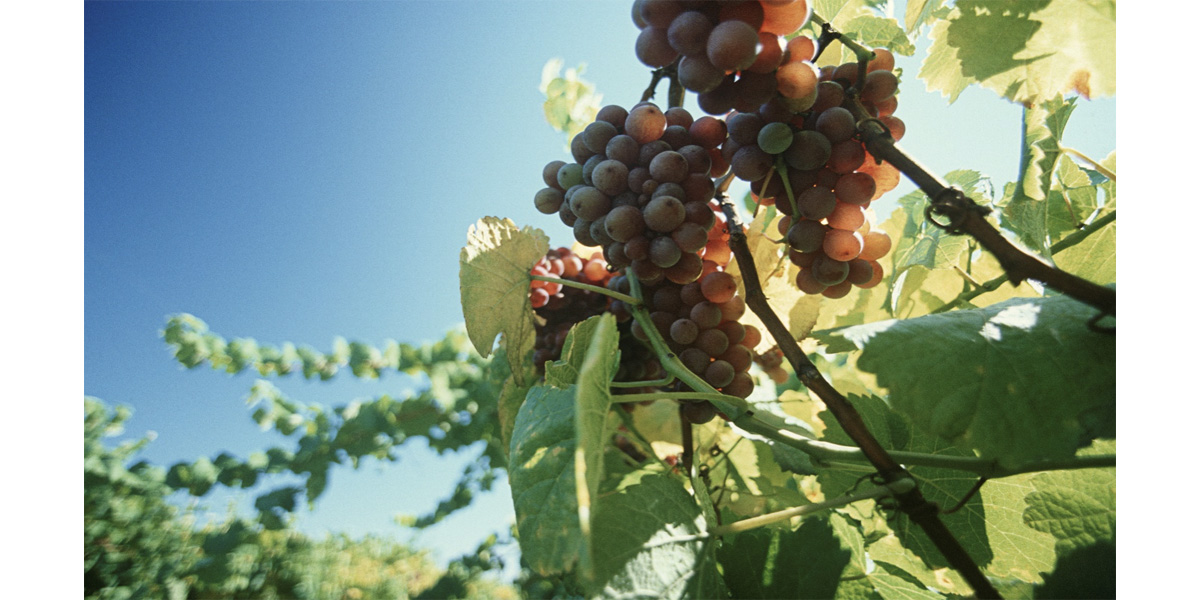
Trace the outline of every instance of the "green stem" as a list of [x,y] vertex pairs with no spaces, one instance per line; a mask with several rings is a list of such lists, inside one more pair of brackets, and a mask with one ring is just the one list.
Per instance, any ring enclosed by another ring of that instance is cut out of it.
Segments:
[[799,213],[795,197],[789,179],[786,175],[787,169],[782,153],[777,159],[776,164],[776,170],[779,174],[782,183],[788,196],[789,203],[792,209],[793,219],[799,219]]
[[562,278],[549,276],[531,275],[531,279],[562,284],[564,286],[587,290],[602,294],[629,304],[631,307],[641,302],[638,299],[631,296],[602,287]]
[[742,532],[786,521],[796,517],[806,516],[821,511],[842,507],[862,500],[877,498],[895,493],[903,493],[914,488],[916,484],[912,479],[899,479],[887,485],[881,486],[874,486],[862,492],[839,497],[831,500],[795,507],[749,518],[726,525],[714,527],[708,533],[713,536],[720,536]]
[[[709,401],[730,419],[736,419],[749,411],[749,406],[743,399],[721,394],[702,378],[688,369],[670,349],[658,331],[645,307],[644,303],[639,302],[635,305],[631,304],[629,308],[632,315],[642,329],[665,371],[698,392],[713,395]],[[640,299],[642,295],[640,282],[632,272],[626,269],[626,276],[633,296]]]
[[680,392],[659,392],[635,394],[623,394],[611,397],[614,404],[621,403],[643,402],[666,399],[681,400],[707,400],[711,402],[725,402],[736,403],[743,400],[737,397],[718,393],[712,393],[688,391]]
[[[963,457],[902,451],[888,452],[896,461],[909,467],[925,467],[949,469],[967,472],[993,479],[1032,472],[1116,467],[1116,455],[1085,456],[1054,460],[1036,461],[1010,468],[1001,467],[996,461],[975,457]],[[764,411],[758,411],[735,420],[732,424],[741,429],[802,451],[811,456],[824,466],[839,464],[864,465],[870,462],[861,449],[812,439],[808,434],[793,428],[777,415]]]
[[625,381],[619,382],[615,381],[610,383],[610,387],[615,388],[627,388],[650,387],[660,387],[668,385],[675,381],[674,376],[668,375],[660,380],[640,381]]

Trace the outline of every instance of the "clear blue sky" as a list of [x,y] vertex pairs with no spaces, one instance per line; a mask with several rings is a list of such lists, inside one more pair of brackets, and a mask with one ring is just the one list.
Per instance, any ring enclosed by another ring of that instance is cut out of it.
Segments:
[[[532,208],[543,164],[564,157],[564,138],[544,123],[538,86],[542,66],[551,57],[588,65],[584,78],[596,84],[606,102],[629,106],[638,100],[650,74],[632,54],[637,31],[629,18],[629,2],[88,2],[85,6],[84,146],[84,392],[113,404],[129,404],[136,410],[127,433],[158,432],[144,457],[164,466],[226,451],[242,456],[281,441],[258,430],[243,404],[255,377],[179,368],[158,335],[168,314],[194,313],[224,337],[253,337],[264,343],[296,342],[327,350],[335,335],[369,343],[433,341],[461,321],[456,263],[469,224],[489,214],[547,230],[555,244],[569,244],[570,231]],[[898,59],[905,73],[898,113],[909,127],[902,145],[935,173],[969,167],[993,176],[998,186],[1017,177],[1021,110],[987,91],[969,90],[951,107],[916,79],[919,57]],[[411,535],[391,521],[397,513],[424,514],[451,490],[464,461],[412,446],[395,465],[337,469],[315,511],[298,513],[302,530]],[[503,485],[473,508],[415,538],[447,559],[472,549],[488,532],[505,529],[512,514],[508,488]],[[1083,101],[1068,127],[1067,143],[1100,160],[1115,148],[1115,100]],[[343,377],[333,384],[275,379],[293,399],[336,405],[361,397],[402,391],[409,382],[394,375],[374,384]],[[204,499],[220,512],[228,494]],[[905,182],[890,199],[914,189]]]

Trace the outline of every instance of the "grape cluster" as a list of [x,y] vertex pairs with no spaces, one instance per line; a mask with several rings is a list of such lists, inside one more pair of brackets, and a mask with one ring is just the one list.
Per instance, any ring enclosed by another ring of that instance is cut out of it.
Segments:
[[735,176],[751,183],[751,189],[762,205],[774,205],[785,216],[780,222],[780,234],[788,240],[790,258],[800,269],[795,284],[804,292],[838,299],[849,293],[852,285],[867,288],[877,285],[884,275],[880,260],[892,246],[887,233],[873,229],[867,217],[869,204],[899,184],[898,172],[888,164],[877,164],[858,137],[858,124],[850,111],[841,106],[849,88],[856,87],[864,107],[897,137],[903,136],[904,123],[895,117],[897,80],[892,70],[895,61],[889,50],[876,49],[876,58],[868,63],[864,84],[857,86],[858,63],[821,68],[812,107],[797,115],[768,103],[751,112],[736,113],[728,118],[729,139],[720,148]]
[[[560,283],[536,280],[531,281],[529,297],[536,314],[541,317],[536,327],[536,338],[534,352],[534,362],[540,373],[546,361],[559,359],[569,329],[576,323],[609,310],[609,300],[606,295],[588,290],[565,286]],[[531,270],[533,275],[552,276],[603,287],[607,286],[614,276],[599,253],[586,260],[565,247],[550,250]]]
[[[681,285],[667,280],[645,288],[645,298],[651,321],[670,348],[691,371],[722,392],[745,398],[752,392],[755,383],[748,373],[753,357],[752,350],[761,340],[761,333],[754,326],[742,325],[739,320],[747,308],[744,300],[736,294],[737,284],[733,276],[724,271],[716,270],[695,281]],[[640,339],[646,339],[646,334],[635,321],[631,326],[631,333]]]
[[[614,104],[600,109],[595,120],[570,142],[574,162],[554,161],[545,166],[542,177],[547,186],[535,194],[535,206],[544,214],[558,214],[564,224],[572,227],[576,241],[587,247],[601,247],[604,257],[614,270],[629,269],[644,283],[652,285],[665,279],[682,285],[700,278],[706,258],[712,262],[722,253],[710,234],[716,222],[714,208],[713,155],[726,136],[725,122],[708,116],[695,120],[686,109],[672,108],[665,112],[647,101],[628,110]],[[728,260],[727,242],[723,259]]]
[[794,32],[807,22],[810,13],[807,0],[749,0],[722,2],[692,2],[680,0],[635,0],[632,18],[641,31],[635,45],[635,52],[640,61],[651,67],[663,67],[679,60],[677,70],[680,84],[697,94],[700,108],[710,114],[722,114],[731,110],[750,111],[776,97],[794,111],[803,110],[811,100],[805,90],[808,83],[816,85],[816,70],[809,61],[815,49],[811,39],[800,37],[786,42],[782,36]]

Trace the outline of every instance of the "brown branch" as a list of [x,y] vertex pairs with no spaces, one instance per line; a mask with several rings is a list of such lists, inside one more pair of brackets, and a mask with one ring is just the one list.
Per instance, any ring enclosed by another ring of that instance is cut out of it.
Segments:
[[[742,224],[736,210],[722,193],[718,198],[725,214],[730,235],[729,245],[741,271],[746,293],[746,304],[764,324],[795,371],[800,381],[823,401],[841,426],[880,474],[886,484],[913,477],[892,458],[868,429],[857,411],[821,374],[800,348],[797,342],[770,306],[760,284],[753,257],[748,247]],[[896,495],[901,510],[924,531],[954,569],[958,571],[981,598],[1002,598],[962,546],[939,518],[937,505],[925,499],[918,488],[914,487],[911,491]]]
[[[989,208],[977,204],[958,189],[951,187],[920,165],[897,146],[886,127],[876,119],[872,118],[858,99],[851,93],[842,105],[852,112],[859,125],[860,136],[872,156],[890,163],[921,189],[932,200],[926,212],[931,222],[953,234],[967,234],[975,239],[997,259],[1012,284],[1017,285],[1027,279],[1036,280],[1068,296],[1097,308],[1106,314],[1116,315],[1116,291],[1061,270],[1018,248],[1002,235],[986,218]],[[935,216],[945,218],[945,222],[938,220]]]

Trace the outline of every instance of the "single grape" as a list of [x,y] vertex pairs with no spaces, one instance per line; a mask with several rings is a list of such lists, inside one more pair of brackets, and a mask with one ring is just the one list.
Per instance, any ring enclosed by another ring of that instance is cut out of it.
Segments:
[[858,257],[868,261],[876,261],[885,256],[890,249],[892,244],[890,237],[887,233],[879,230],[872,230],[862,236],[862,249]]
[[702,13],[695,11],[685,11],[676,16],[671,22],[667,30],[669,43],[678,52],[686,57],[706,54],[708,38],[713,28],[712,22]]
[[839,201],[847,204],[864,206],[870,203],[874,195],[876,187],[874,178],[867,174],[860,172],[852,172],[840,176],[833,190]]
[[775,122],[767,124],[760,129],[757,139],[757,143],[760,148],[766,152],[773,155],[782,153],[792,144],[794,135],[789,125],[781,122]]
[[619,242],[626,242],[643,232],[645,225],[642,215],[642,211],[636,207],[627,205],[613,208],[605,217],[604,222],[608,236]]
[[860,206],[839,201],[832,212],[827,216],[826,221],[831,228],[845,230],[854,231],[861,227],[865,222],[865,214],[862,206]]
[[762,332],[758,330],[758,328],[752,325],[743,325],[746,331],[746,337],[742,338],[740,345],[744,346],[752,350],[762,342]]
[[673,322],[670,329],[670,338],[679,344],[686,345],[693,343],[700,333],[700,329],[694,321],[684,318],[680,318]]
[[707,52],[708,59],[714,66],[727,72],[742,70],[753,64],[756,55],[758,40],[758,32],[750,25],[742,21],[735,20],[723,22],[714,27],[708,37]]
[[817,118],[815,126],[816,131],[824,135],[832,145],[851,139],[856,132],[856,124],[852,113],[848,110],[839,106],[836,106],[822,112]]
[[547,187],[538,191],[535,195],[535,205],[538,211],[548,215],[557,213],[561,207],[563,200],[563,192],[553,187]]
[[666,127],[666,117],[657,106],[648,103],[639,105],[630,111],[624,125],[625,133],[642,145],[659,139]]
[[660,196],[649,201],[642,213],[646,226],[654,231],[665,233],[672,231],[685,221],[686,213],[683,203],[679,200],[671,196]]
[[665,151],[657,154],[651,161],[648,167],[653,178],[661,183],[666,182],[678,183],[684,180],[690,171],[687,159],[680,153],[673,151]]
[[737,291],[737,284],[735,278],[727,272],[719,271],[705,276],[701,280],[701,290],[705,298],[710,302],[714,304],[719,305],[729,301],[733,298]]
[[674,49],[670,43],[667,29],[656,27],[648,27],[641,30],[635,43],[635,54],[642,63],[651,67],[663,67],[672,63],[679,55],[678,51]]
[[837,229],[830,229],[826,234],[822,248],[829,257],[839,261],[847,261],[859,257],[863,247],[863,237],[855,231],[848,231]]
[[799,194],[795,201],[801,217],[811,220],[818,221],[829,216],[837,206],[837,199],[832,189],[821,186],[814,186]]
[[680,403],[682,417],[692,424],[702,424],[707,423],[713,419],[717,413],[717,408],[707,401],[692,401]]
[[736,372],[731,364],[727,361],[718,359],[710,363],[706,368],[703,377],[710,385],[719,388],[729,384],[733,379]]
[[799,219],[793,223],[787,234],[788,246],[799,252],[813,252],[821,248],[825,238],[828,227],[818,221],[805,219]]
[[788,165],[797,170],[804,171],[819,169],[826,163],[829,158],[832,146],[829,140],[820,132],[806,130],[795,133],[793,142],[783,153],[784,158]]
[[806,61],[792,62],[783,65],[775,72],[778,86],[778,91],[784,98],[797,99],[805,98],[816,93],[819,80],[819,74],[816,68],[810,63]]
[[651,240],[650,251],[650,260],[656,265],[664,269],[674,266],[679,260],[682,254],[679,247],[671,237],[658,237]]

